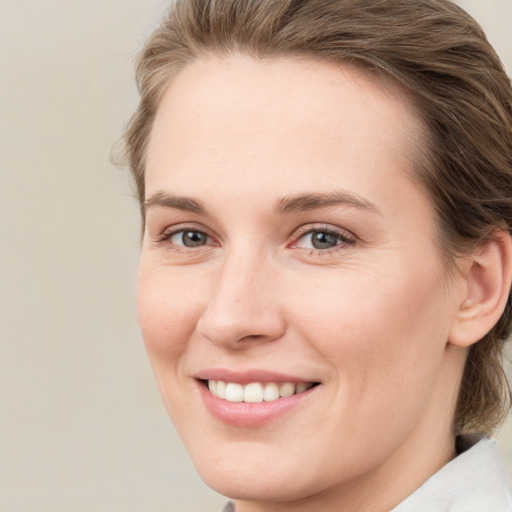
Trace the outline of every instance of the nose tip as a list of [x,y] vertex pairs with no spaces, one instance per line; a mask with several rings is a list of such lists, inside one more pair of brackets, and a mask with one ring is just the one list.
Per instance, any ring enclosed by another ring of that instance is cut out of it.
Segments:
[[216,311],[211,309],[207,313],[202,315],[198,324],[198,330],[201,335],[217,345],[229,348],[240,348],[248,342],[252,344],[255,342],[267,342],[279,339],[284,331],[284,325],[279,320],[275,314],[271,315],[255,315],[247,311],[227,317],[226,316],[220,317]]
[[233,349],[239,349],[257,343],[264,343],[277,340],[282,337],[286,329],[286,323],[276,301],[276,297],[268,280],[263,279],[260,271],[255,284],[255,274],[243,276],[239,273],[235,276],[227,274],[219,279],[213,289],[208,302],[197,324],[197,329],[199,334],[213,343],[224,348]]

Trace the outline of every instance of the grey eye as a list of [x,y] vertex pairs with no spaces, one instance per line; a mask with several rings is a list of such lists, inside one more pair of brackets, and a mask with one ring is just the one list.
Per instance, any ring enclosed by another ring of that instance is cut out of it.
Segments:
[[315,231],[311,231],[301,236],[296,245],[301,248],[308,249],[323,250],[330,249],[346,242],[350,241],[339,234],[330,232],[325,230],[317,230]]
[[311,238],[311,245],[316,249],[328,249],[334,247],[339,244],[339,237],[330,233],[323,232],[319,230],[318,232],[314,232],[310,234]]
[[199,231],[184,230],[174,233],[171,238],[171,242],[175,245],[193,248],[194,247],[198,247],[206,245],[208,243],[209,237],[205,234]]

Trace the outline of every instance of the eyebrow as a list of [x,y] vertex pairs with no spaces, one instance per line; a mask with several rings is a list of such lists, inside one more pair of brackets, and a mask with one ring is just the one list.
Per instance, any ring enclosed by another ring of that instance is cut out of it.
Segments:
[[366,210],[380,214],[380,212],[376,205],[350,192],[342,191],[337,191],[330,193],[314,193],[291,196],[287,196],[278,200],[275,205],[274,210],[280,214],[295,213],[323,208],[332,206],[343,205]]
[[163,191],[158,191],[143,203],[143,213],[145,214],[149,209],[157,207],[171,208],[188,212],[206,215],[206,209],[200,201],[187,197],[174,196]]
[[[278,214],[285,214],[296,213],[324,208],[332,206],[343,205],[374,212],[380,214],[380,212],[376,205],[350,192],[342,191],[328,193],[312,193],[290,196],[286,196],[277,200],[274,206],[274,211]],[[207,211],[202,202],[189,197],[175,196],[164,191],[158,191],[145,201],[143,205],[143,211],[144,215],[151,208],[159,207],[170,208],[188,212],[206,215]]]

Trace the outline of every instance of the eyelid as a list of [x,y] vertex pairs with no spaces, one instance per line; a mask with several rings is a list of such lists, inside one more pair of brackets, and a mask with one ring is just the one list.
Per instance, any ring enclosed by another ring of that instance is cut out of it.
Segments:
[[293,248],[302,249],[296,246],[297,242],[306,235],[316,232],[324,232],[339,237],[343,242],[329,249],[303,249],[320,253],[328,253],[334,251],[340,250],[348,244],[353,244],[357,241],[357,237],[349,231],[343,228],[329,224],[307,224],[297,228],[291,236],[292,242],[288,247]]
[[312,232],[323,231],[338,235],[339,237],[350,239],[356,241],[356,236],[348,230],[331,224],[319,223],[310,223],[299,227],[292,233],[291,237],[296,239],[301,237],[307,234]]

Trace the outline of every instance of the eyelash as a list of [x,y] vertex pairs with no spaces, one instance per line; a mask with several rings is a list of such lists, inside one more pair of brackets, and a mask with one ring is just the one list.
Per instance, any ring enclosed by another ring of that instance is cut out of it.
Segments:
[[292,237],[294,241],[292,242],[291,247],[294,248],[299,241],[308,235],[315,233],[321,233],[335,237],[339,242],[333,247],[324,249],[306,248],[301,248],[309,254],[326,256],[336,252],[346,250],[348,246],[353,246],[356,242],[356,238],[350,233],[345,230],[335,228],[328,225],[307,225],[295,231]]
[[[325,225],[313,225],[309,224],[294,231],[290,237],[293,241],[287,247],[298,250],[302,250],[312,255],[328,255],[343,250],[356,243],[356,238],[350,233],[341,229],[336,229],[331,226]],[[196,225],[180,224],[166,229],[155,239],[154,243],[158,246],[165,244],[169,246],[175,252],[181,252],[198,251],[204,248],[212,245],[211,241],[216,239],[206,231]],[[301,239],[313,233],[321,233],[335,237],[339,242],[333,247],[324,249],[306,248],[301,248],[296,246]],[[207,241],[211,242],[204,245],[193,247],[182,246],[170,242],[173,236],[187,231],[200,234],[207,237]]]

